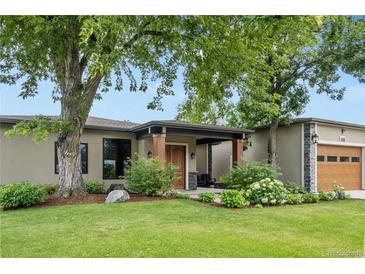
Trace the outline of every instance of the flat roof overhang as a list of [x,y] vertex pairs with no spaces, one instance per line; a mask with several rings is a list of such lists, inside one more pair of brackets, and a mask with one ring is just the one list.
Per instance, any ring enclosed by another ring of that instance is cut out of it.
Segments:
[[229,140],[236,139],[243,139],[255,131],[245,129],[231,128],[219,126],[201,125],[188,124],[169,122],[159,123],[149,122],[142,125],[133,128],[133,132],[136,133],[137,139],[142,139],[158,133],[166,133],[167,135],[184,136],[197,137],[197,144],[216,143]]

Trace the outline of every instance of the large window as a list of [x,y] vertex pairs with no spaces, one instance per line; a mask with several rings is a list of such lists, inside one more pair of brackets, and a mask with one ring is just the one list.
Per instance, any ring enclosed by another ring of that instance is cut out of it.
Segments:
[[131,156],[131,141],[123,139],[103,139],[103,179],[117,179],[125,174],[125,170],[128,160]]
[[[88,144],[86,143],[81,143],[80,145],[81,163],[81,167],[83,175],[88,173]],[[55,173],[58,174],[59,174],[58,156],[57,151],[57,143],[55,143]]]

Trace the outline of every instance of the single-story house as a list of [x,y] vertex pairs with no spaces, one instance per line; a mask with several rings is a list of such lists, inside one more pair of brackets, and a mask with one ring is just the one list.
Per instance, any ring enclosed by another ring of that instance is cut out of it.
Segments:
[[[88,117],[80,143],[81,157],[81,166],[84,179],[101,180],[108,184],[120,182],[119,177],[124,175],[126,159],[137,153],[146,157],[158,156],[159,158],[175,164],[179,167],[178,174],[181,178],[174,187],[184,189],[197,189],[197,174],[207,172],[201,168],[212,164],[204,154],[200,159],[201,147],[210,144],[217,144],[223,142],[230,142],[232,151],[226,153],[232,156],[232,163],[241,161],[243,153],[243,140],[249,136],[253,131],[244,129],[202,124],[192,124],[170,120],[158,121],[151,121],[143,124],[93,117]],[[1,115],[0,120],[0,184],[5,184],[14,181],[22,181],[27,180],[34,183],[47,184],[54,184],[58,182],[58,169],[56,145],[57,138],[55,134],[50,134],[48,140],[40,144],[34,144],[30,136],[18,136],[12,139],[5,138],[3,134],[17,122],[33,118],[30,116],[9,116]]]
[[[342,185],[347,190],[356,190],[365,189],[365,125],[361,125],[328,120],[313,118],[297,118],[289,125],[279,127],[277,140],[278,162],[281,169],[282,175],[281,179],[285,182],[294,182],[303,184],[307,190],[314,192],[322,191],[331,191],[334,183]],[[251,161],[266,161],[268,153],[269,131],[269,127],[258,127],[251,135],[250,145],[244,153],[244,159]],[[219,176],[229,161],[230,154],[225,153],[231,150],[231,143],[224,142],[219,145],[212,147],[212,156],[213,162],[220,167],[212,172],[214,176]]]
[[[87,179],[102,180],[108,184],[119,182],[118,178],[124,174],[126,159],[136,153],[146,157],[156,156],[179,166],[178,174],[181,178],[174,187],[188,190],[197,189],[197,174],[207,174],[218,179],[242,159],[250,161],[266,161],[268,153],[269,127],[260,127],[252,130],[202,124],[191,124],[174,120],[152,121],[143,124],[93,117],[88,117],[80,145],[83,177]],[[360,125],[314,118],[296,118],[290,125],[280,126],[278,130],[278,161],[282,174],[281,179],[285,182],[294,182],[303,184],[308,191],[317,192],[321,190],[330,191],[334,183],[342,185],[347,190],[356,190],[365,189],[365,125]],[[56,151],[56,135],[51,134],[46,142],[37,145],[27,136],[18,136],[13,139],[4,138],[4,132],[17,122],[33,117],[31,116],[0,116],[0,184],[16,181],[28,180],[35,183],[52,184],[58,181],[58,171]],[[248,145],[245,151],[243,143],[248,140]]]

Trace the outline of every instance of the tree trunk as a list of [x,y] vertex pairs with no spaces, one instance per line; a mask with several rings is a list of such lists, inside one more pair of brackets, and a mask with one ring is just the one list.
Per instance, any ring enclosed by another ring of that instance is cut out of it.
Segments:
[[275,121],[270,125],[269,142],[268,150],[269,154],[268,162],[273,166],[276,167],[277,165],[277,156],[278,158],[277,149],[277,137],[278,121]]
[[60,133],[58,139],[57,147],[58,151],[59,175],[59,185],[58,196],[66,197],[73,196],[82,195],[86,194],[82,186],[83,179],[82,177],[80,153],[80,139],[81,135],[79,130],[76,130],[70,134],[65,135],[64,133]]

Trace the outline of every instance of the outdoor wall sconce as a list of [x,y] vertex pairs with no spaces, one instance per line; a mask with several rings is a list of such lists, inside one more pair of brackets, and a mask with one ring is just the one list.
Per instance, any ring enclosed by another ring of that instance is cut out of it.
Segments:
[[147,156],[148,158],[152,158],[152,152],[150,151],[148,151]]
[[319,140],[319,137],[317,133],[314,133],[311,137],[311,139],[313,144],[317,144]]
[[195,155],[192,151],[191,156],[190,154],[191,159],[195,159]]

